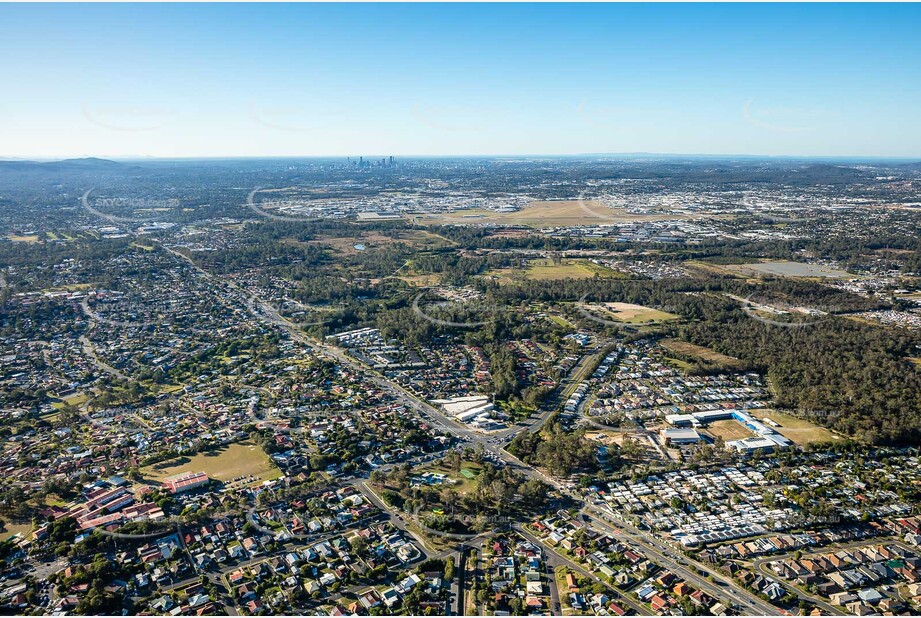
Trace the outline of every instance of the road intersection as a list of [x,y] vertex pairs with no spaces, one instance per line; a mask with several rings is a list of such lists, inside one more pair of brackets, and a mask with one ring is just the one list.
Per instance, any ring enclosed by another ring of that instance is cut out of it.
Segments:
[[680,550],[652,534],[616,518],[615,514],[588,503],[569,486],[515,457],[503,448],[504,442],[516,432],[524,430],[536,433],[553,416],[554,408],[542,410],[540,416],[528,423],[490,434],[477,432],[449,417],[433,406],[368,366],[349,356],[340,348],[309,337],[296,325],[279,314],[277,310],[237,284],[203,269],[190,257],[172,248],[164,247],[166,251],[183,259],[200,273],[229,287],[248,300],[247,304],[256,308],[250,312],[258,318],[285,331],[292,339],[324,356],[364,373],[372,382],[427,419],[435,426],[463,441],[480,445],[484,451],[529,478],[541,480],[582,506],[580,511],[590,518],[591,524],[617,537],[628,539],[693,586],[716,598],[729,607],[736,607],[748,615],[772,615],[778,613],[778,609],[754,595],[711,567],[691,559]]

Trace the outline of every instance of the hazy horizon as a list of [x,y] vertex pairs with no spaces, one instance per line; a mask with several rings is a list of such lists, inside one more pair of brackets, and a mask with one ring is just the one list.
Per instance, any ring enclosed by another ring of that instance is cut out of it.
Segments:
[[94,159],[117,162],[169,161],[274,160],[334,160],[363,157],[371,161],[391,156],[403,159],[542,159],[642,158],[663,159],[679,158],[684,159],[731,159],[772,160],[837,161],[846,162],[897,161],[912,162],[921,160],[921,156],[849,155],[791,155],[783,154],[773,155],[745,153],[710,153],[624,152],[605,153],[508,153],[486,154],[415,154],[393,155],[381,153],[334,155],[279,155],[169,156],[109,155],[89,154],[70,156],[37,156],[28,157],[9,155],[0,155],[0,162],[28,162],[45,163]]
[[235,158],[356,156],[368,151],[397,156],[583,156],[587,153],[639,153],[743,156],[918,158],[921,152],[921,42],[914,31],[921,15],[918,4],[723,4],[719,5],[547,4],[144,5],[0,4],[0,76],[10,85],[0,106],[0,156],[20,158]]

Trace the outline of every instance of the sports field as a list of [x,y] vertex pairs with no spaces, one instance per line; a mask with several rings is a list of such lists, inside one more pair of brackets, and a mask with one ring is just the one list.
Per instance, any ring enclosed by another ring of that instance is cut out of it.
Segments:
[[732,419],[726,419],[712,422],[706,425],[706,431],[715,437],[722,437],[724,441],[736,440],[751,437],[754,433],[736,420]]
[[90,399],[90,395],[80,392],[81,393],[76,393],[63,398],[53,403],[52,406],[59,409],[64,407],[65,405],[77,407],[85,403]]
[[262,481],[281,477],[281,470],[271,465],[268,457],[260,447],[248,441],[228,445],[218,450],[200,453],[190,457],[185,457],[142,468],[141,472],[146,479],[154,481],[161,481],[165,478],[186,472],[205,472],[210,478],[222,481],[229,481],[236,477],[253,475]]
[[5,540],[10,538],[16,534],[21,533],[23,538],[28,539],[33,528],[32,523],[22,524],[14,524],[6,523],[4,531],[0,532],[0,540]]

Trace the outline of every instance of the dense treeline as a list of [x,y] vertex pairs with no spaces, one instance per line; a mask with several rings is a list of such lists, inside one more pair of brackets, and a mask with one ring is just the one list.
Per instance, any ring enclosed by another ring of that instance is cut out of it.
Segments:
[[865,299],[849,292],[833,289],[813,282],[782,279],[768,279],[761,285],[752,285],[742,280],[729,277],[679,278],[655,281],[649,280],[592,279],[537,281],[524,281],[505,286],[493,285],[488,287],[491,294],[505,302],[516,304],[526,299],[563,302],[570,301],[602,302],[619,301],[651,306],[695,320],[720,319],[723,313],[738,307],[738,303],[722,294],[771,301],[779,300],[798,305],[814,303],[835,311],[851,311],[877,308],[882,305],[879,301]]
[[71,241],[50,243],[42,242],[32,243],[24,242],[6,243],[0,242],[0,267],[8,286],[0,290],[0,300],[5,302],[13,293],[43,290],[53,287],[58,276],[55,266],[66,260],[72,260],[69,269],[74,277],[82,281],[105,281],[110,275],[103,264],[112,258],[129,251],[138,250],[130,247],[131,241],[127,239],[97,239],[86,236],[76,236]]
[[325,259],[324,250],[314,245],[294,245],[256,238],[244,245],[217,251],[196,252],[194,256],[197,263],[203,268],[212,272],[227,273],[258,267],[265,267],[298,264],[310,267],[323,263]]
[[921,373],[905,359],[921,341],[909,332],[869,325],[842,318],[833,318],[805,327],[780,327],[750,319],[738,310],[723,314],[722,319],[702,321],[680,327],[680,336],[693,343],[710,347],[722,353],[739,357],[767,374],[780,406],[797,409],[801,414],[819,423],[873,443],[921,443]]
[[371,473],[371,482],[381,488],[380,494],[384,501],[409,513],[422,514],[425,525],[440,531],[457,533],[480,532],[493,528],[500,521],[494,516],[498,515],[503,523],[512,515],[525,516],[540,510],[547,503],[549,486],[536,479],[530,479],[508,467],[496,468],[493,464],[483,460],[482,451],[467,448],[462,452],[457,450],[449,451],[444,461],[454,473],[459,472],[466,461],[473,462],[480,470],[470,490],[462,493],[449,486],[438,488],[410,483],[411,471],[409,465],[399,466],[386,473],[378,470]]
[[623,301],[651,306],[684,316],[683,325],[669,327],[675,336],[742,359],[746,365],[766,374],[774,387],[779,405],[796,410],[817,422],[874,443],[921,443],[921,374],[904,358],[917,355],[918,337],[907,332],[835,317],[823,318],[813,325],[782,327],[755,320],[741,311],[739,304],[721,294],[725,293],[771,299],[848,311],[876,307],[878,302],[806,281],[770,280],[759,286],[751,286],[742,281],[726,278],[662,280],[658,281],[588,280],[527,281],[496,289],[491,292],[510,301],[525,297],[549,301],[574,301],[584,296],[593,301]]
[[878,299],[866,298],[841,290],[816,283],[812,281],[782,278],[767,280],[764,286],[759,286],[754,293],[749,296],[750,300],[771,304],[779,302],[791,306],[805,306],[831,313],[836,313],[856,311],[865,311],[883,307],[884,303]]
[[518,433],[506,449],[511,453],[526,463],[546,468],[552,475],[565,476],[577,471],[594,471],[598,469],[596,457],[596,446],[585,438],[585,430],[566,431],[557,423],[552,423],[544,431],[536,433],[524,431]]

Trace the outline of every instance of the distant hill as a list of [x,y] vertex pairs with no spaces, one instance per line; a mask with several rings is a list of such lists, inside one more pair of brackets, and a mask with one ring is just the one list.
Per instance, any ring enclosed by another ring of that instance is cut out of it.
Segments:
[[816,162],[810,163],[779,161],[751,161],[741,162],[709,161],[654,161],[628,165],[613,164],[606,168],[596,167],[585,174],[605,178],[634,178],[653,179],[665,181],[727,185],[747,183],[759,183],[806,186],[820,184],[845,184],[865,180],[873,174],[848,165]]
[[0,160],[0,171],[31,172],[84,170],[89,171],[97,170],[102,171],[112,171],[125,168],[124,164],[115,161],[99,158],[89,157],[45,162],[12,160],[4,161]]

